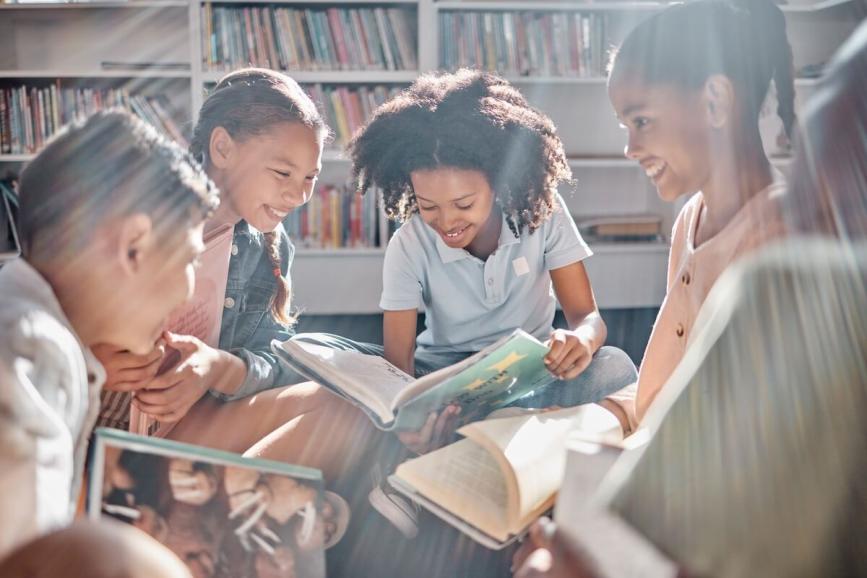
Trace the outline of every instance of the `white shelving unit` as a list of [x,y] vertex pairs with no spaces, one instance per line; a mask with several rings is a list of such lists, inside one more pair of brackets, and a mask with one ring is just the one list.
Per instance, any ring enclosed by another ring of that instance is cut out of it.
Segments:
[[[207,91],[225,72],[204,69],[201,40],[203,3],[199,0],[131,0],[53,4],[0,4],[0,87],[52,79],[101,86],[122,84],[135,92],[167,94],[173,106],[178,126],[190,128]],[[650,213],[662,215],[664,231],[670,229],[676,208],[661,202],[638,166],[621,156],[625,139],[608,104],[605,78],[508,76],[533,104],[551,116],[562,136],[578,186],[562,192],[575,216]],[[604,14],[609,22],[609,44],[617,44],[636,23],[665,6],[666,2],[615,0],[578,1],[292,0],[222,0],[213,6],[364,7],[408,8],[418,13],[417,42],[418,71],[289,71],[301,84],[410,84],[420,72],[439,69],[440,14],[447,12],[577,11]],[[322,250],[298,248],[293,269],[295,300],[308,313],[376,313],[381,286],[383,248]],[[609,308],[657,306],[665,292],[667,243],[630,245],[597,245],[587,265],[600,306]],[[866,14],[857,0],[790,0],[785,7],[796,66],[825,61]],[[323,183],[340,183],[349,177],[349,159],[332,149],[324,155]],[[776,165],[785,169],[788,163],[774,143],[780,127],[772,113],[762,121],[763,136]],[[0,177],[9,169],[17,170],[34,156],[28,154],[0,155]],[[798,104],[816,87],[816,79],[797,80]],[[173,64],[180,70],[135,69],[134,62]],[[104,69],[103,61],[130,62],[130,69]]]

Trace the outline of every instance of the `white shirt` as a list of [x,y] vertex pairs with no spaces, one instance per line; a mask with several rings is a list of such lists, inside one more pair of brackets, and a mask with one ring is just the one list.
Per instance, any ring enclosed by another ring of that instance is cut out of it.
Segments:
[[99,391],[105,380],[105,370],[77,337],[47,281],[22,258],[0,268],[0,441],[0,557],[27,540],[68,524],[72,519],[82,477],[88,439],[99,409]]
[[426,328],[417,338],[417,348],[433,352],[476,352],[520,327],[542,341],[550,337],[556,304],[549,272],[583,260],[593,254],[583,240],[559,193],[550,217],[531,235],[525,227],[518,238],[514,236],[504,217],[497,249],[484,261],[464,250],[448,247],[438,234],[416,214],[397,230],[387,246],[383,274],[383,291],[379,307],[385,310],[416,309],[423,304],[426,314]]

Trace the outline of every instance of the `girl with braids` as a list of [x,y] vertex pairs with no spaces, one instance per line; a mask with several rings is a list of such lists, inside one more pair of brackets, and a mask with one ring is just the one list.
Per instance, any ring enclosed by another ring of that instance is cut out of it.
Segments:
[[[177,422],[168,437],[182,441],[320,468],[331,478],[352,462],[344,452],[344,435],[360,443],[369,424],[359,412],[322,389],[281,366],[269,349],[272,339],[285,340],[291,336],[289,269],[295,252],[281,223],[289,212],[310,200],[321,166],[321,151],[330,131],[310,98],[286,75],[262,69],[243,69],[224,76],[203,104],[190,149],[221,191],[222,203],[206,227],[235,226],[218,350],[191,336],[165,334],[166,345],[179,351],[182,357],[174,366],[154,378],[161,359],[160,351],[133,359],[106,346],[102,351],[110,369],[109,388],[136,391],[134,404],[161,422]],[[328,415],[327,425],[320,417]]]
[[[464,70],[451,74],[422,76],[400,95],[382,106],[349,146],[361,190],[380,187],[388,216],[404,222],[387,245],[383,276],[384,348],[378,350],[391,362],[411,374],[423,374],[458,362],[519,327],[551,345],[545,361],[551,373],[551,383],[517,402],[522,407],[570,406],[599,400],[635,379],[635,367],[622,350],[602,346],[607,330],[598,310],[582,260],[591,255],[556,188],[572,178],[563,147],[551,119],[531,107],[514,87],[494,75]],[[451,431],[460,409],[452,405],[438,416],[431,415],[421,431],[400,434],[405,445],[420,452],[428,449]],[[563,308],[568,328],[554,330],[555,296]],[[424,303],[426,329],[416,338],[417,309]]]
[[673,226],[666,296],[662,304],[641,365],[637,382],[602,403],[618,416],[626,433],[632,432],[681,359],[689,341],[697,313],[718,276],[732,261],[785,232],[781,211],[785,186],[779,172],[773,169],[763,149],[759,128],[759,115],[772,79],[777,90],[778,112],[789,135],[795,122],[792,56],[782,12],[769,0],[701,0],[667,8],[636,27],[627,37],[613,58],[609,79],[609,96],[622,125],[629,131],[625,155],[641,164],[662,199],[671,202],[691,194]]

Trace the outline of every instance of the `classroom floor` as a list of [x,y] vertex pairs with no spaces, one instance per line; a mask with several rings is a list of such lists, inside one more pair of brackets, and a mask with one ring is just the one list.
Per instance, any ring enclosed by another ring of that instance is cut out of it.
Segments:
[[[641,308],[639,309],[603,309],[601,312],[608,328],[608,338],[606,344],[623,349],[638,366],[643,354],[658,308]],[[301,315],[297,327],[297,332],[326,332],[338,334],[359,341],[375,343],[382,343],[382,315]],[[554,326],[564,327],[563,314],[558,311]],[[418,329],[423,328],[423,313],[419,318]]]

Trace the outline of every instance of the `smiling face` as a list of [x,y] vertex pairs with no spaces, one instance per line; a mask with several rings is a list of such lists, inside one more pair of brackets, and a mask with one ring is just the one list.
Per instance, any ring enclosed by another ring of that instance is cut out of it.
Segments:
[[267,132],[250,136],[240,140],[234,139],[222,128],[215,129],[211,144],[211,159],[216,168],[214,178],[223,193],[224,210],[237,219],[243,219],[261,232],[272,232],[289,212],[310,200],[321,168],[322,143],[317,131],[300,123],[285,122],[275,126]]
[[711,127],[708,123],[705,104],[701,90],[691,91],[669,85],[647,85],[634,75],[617,73],[616,68],[608,87],[609,97],[619,120],[628,133],[628,143],[624,153],[627,157],[638,162],[655,185],[662,200],[670,202],[681,196],[700,191],[710,178],[712,160],[710,152]]
[[413,171],[410,175],[421,217],[427,225],[434,229],[449,247],[465,249],[493,230],[492,220],[500,217],[497,212],[493,211],[495,196],[484,173],[477,171],[445,167],[436,169]]

